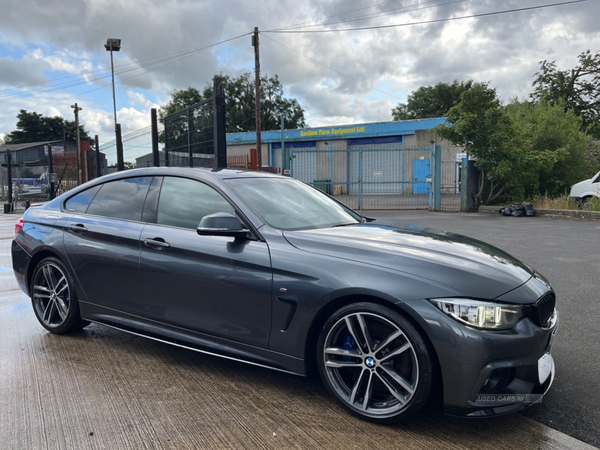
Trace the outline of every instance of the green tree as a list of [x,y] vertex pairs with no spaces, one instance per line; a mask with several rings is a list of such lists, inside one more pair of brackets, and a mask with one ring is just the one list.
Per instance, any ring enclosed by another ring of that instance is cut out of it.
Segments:
[[497,92],[486,83],[475,83],[470,90],[461,93],[461,102],[449,110],[446,122],[437,126],[434,130],[440,137],[447,139],[456,145],[463,145],[470,156],[475,156],[475,165],[480,171],[478,192],[474,196],[476,205],[489,203],[508,191],[516,197],[524,197],[528,186],[534,185],[539,178],[539,170],[549,170],[556,161],[566,156],[563,151],[554,152],[535,149],[529,144],[506,112],[497,96]]
[[159,108],[159,115],[160,119],[163,120],[165,116],[172,114],[202,101],[204,98],[198,89],[190,86],[186,89],[176,89],[172,92],[170,100],[164,105]]
[[[136,168],[136,164],[132,162],[128,161],[124,161],[123,163],[125,170],[127,170]],[[117,168],[118,166],[116,162],[108,166],[108,168]]]
[[[303,128],[307,126],[304,116],[304,111],[297,100],[285,98],[283,88],[277,75],[270,77],[266,74],[261,77],[261,130],[278,130],[281,126],[281,115],[284,115],[284,125],[286,129]],[[255,96],[254,79],[251,73],[247,72],[237,77],[223,76],[223,83],[226,105],[226,129],[227,133],[256,131],[255,109]],[[161,120],[166,116],[213,96],[213,83],[207,83],[202,93],[196,88],[192,87],[182,90],[175,90],[172,94],[171,99],[160,110]]]
[[589,50],[578,55],[578,63],[572,70],[558,70],[555,61],[550,62],[545,60],[540,62],[540,71],[534,74],[533,86],[534,90],[530,95],[532,99],[537,100],[545,97],[552,105],[560,102],[565,111],[572,110],[583,119],[583,127],[596,137],[600,139],[600,51],[592,54]]
[[538,102],[519,101],[513,98],[506,108],[506,113],[520,135],[522,144],[526,152],[532,155],[546,155],[546,164],[540,165],[538,174],[529,186],[524,187],[526,195],[547,194],[553,196],[565,193],[571,185],[584,179],[587,174],[586,152],[591,142],[590,137],[581,131],[582,123],[582,118],[576,115],[572,109],[565,110],[562,99],[553,104],[543,98]]
[[401,103],[392,109],[392,116],[394,121],[404,120],[429,118],[445,116],[450,109],[455,105],[460,102],[460,95],[471,88],[474,84],[473,79],[466,82],[459,82],[456,79],[452,84],[440,82],[434,86],[422,86],[408,95],[406,104]]
[[[59,140],[63,140],[63,132],[66,132],[66,139],[72,141],[76,140],[76,127],[74,121],[65,120],[61,117],[47,117],[35,112],[29,112],[25,110],[20,110],[17,119],[16,129],[5,136],[5,144],[14,144],[35,142]],[[91,141],[90,137],[84,126],[80,124],[80,139]]]
[[586,166],[586,173],[584,177],[586,179],[590,178],[597,174],[600,170],[600,141],[596,141],[592,140],[588,145],[588,147],[585,152]]

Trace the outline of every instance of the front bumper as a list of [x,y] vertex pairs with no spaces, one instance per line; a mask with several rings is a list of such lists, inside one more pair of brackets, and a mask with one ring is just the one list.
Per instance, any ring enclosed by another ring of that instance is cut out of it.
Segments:
[[444,405],[444,413],[451,416],[481,418],[502,415],[520,411],[536,403],[541,402],[543,396],[547,393],[551,386],[555,375],[555,369],[554,362],[549,352],[542,357],[549,366],[549,374],[543,383],[536,379],[532,372],[528,375],[520,375],[500,394],[487,395],[485,394],[479,394],[475,401],[470,401],[466,407],[462,407],[451,405]]
[[466,326],[453,319],[425,300],[412,302],[408,304],[421,318],[419,321],[428,335],[438,356],[443,384],[444,412],[449,415],[467,417],[486,417],[511,413],[524,409],[534,403],[539,402],[544,394],[549,390],[554,378],[555,368],[550,351],[558,326],[558,314],[556,310],[550,325],[546,328],[539,327],[528,318],[523,318],[513,329],[504,331],[485,331]]

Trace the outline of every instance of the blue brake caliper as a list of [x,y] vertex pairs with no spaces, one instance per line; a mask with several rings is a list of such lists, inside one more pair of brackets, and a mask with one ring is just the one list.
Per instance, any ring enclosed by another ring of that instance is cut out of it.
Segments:
[[[351,334],[347,331],[344,337],[342,347],[345,349],[351,349],[355,348],[355,341]],[[349,356],[342,356],[342,360],[346,361],[350,361],[353,359]],[[351,368],[347,366],[346,370],[349,374],[351,372]]]

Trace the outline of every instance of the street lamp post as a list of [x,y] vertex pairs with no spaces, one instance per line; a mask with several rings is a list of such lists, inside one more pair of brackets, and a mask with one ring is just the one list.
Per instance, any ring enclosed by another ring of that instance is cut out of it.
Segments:
[[112,83],[113,101],[114,111],[115,133],[117,129],[117,121],[116,102],[115,89],[114,74],[113,51],[120,51],[121,47],[121,39],[113,38],[108,38],[105,47],[106,51],[110,51],[111,65]]

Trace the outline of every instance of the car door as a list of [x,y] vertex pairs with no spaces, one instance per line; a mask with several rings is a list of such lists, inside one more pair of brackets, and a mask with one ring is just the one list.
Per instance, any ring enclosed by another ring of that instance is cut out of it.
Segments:
[[[140,288],[139,269],[140,244],[139,239],[143,226],[141,218],[143,208],[152,177],[136,177],[111,181],[78,194],[67,201],[65,205],[66,212],[73,214],[65,221],[64,243],[67,256],[82,290],[88,302],[114,310],[141,315],[140,301],[142,293]],[[88,198],[93,194],[93,199]]]
[[165,177],[157,204],[155,224],[145,224],[140,239],[141,247],[140,270],[144,293],[144,313],[146,317],[190,330],[266,348],[268,343],[271,320],[271,296],[272,274],[268,247],[264,241],[220,236],[199,236],[195,230],[203,216],[219,212],[237,213],[231,204],[214,188],[197,180],[175,177]]

